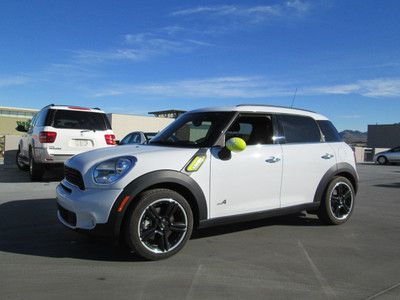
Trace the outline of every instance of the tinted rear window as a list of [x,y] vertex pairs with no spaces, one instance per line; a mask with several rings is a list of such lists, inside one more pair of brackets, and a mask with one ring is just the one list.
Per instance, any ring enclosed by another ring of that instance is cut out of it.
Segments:
[[315,143],[321,141],[321,136],[320,131],[317,124],[314,119],[309,117],[292,115],[279,115],[279,120],[283,129],[286,143]]
[[338,142],[342,140],[337,130],[331,122],[327,120],[319,120],[317,122],[324,136],[326,142]]
[[51,123],[53,127],[57,128],[72,129],[95,130],[105,130],[110,129],[110,125],[107,118],[105,114],[101,113],[66,110],[57,110],[53,113],[54,115]]

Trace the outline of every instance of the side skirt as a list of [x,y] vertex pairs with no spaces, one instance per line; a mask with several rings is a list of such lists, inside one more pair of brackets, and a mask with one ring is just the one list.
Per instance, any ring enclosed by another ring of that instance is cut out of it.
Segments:
[[273,217],[291,214],[300,212],[304,210],[317,209],[321,203],[318,202],[309,203],[281,208],[263,211],[250,213],[242,214],[231,216],[221,217],[204,220],[200,220],[198,228],[204,228],[221,225],[236,223],[244,222],[263,219]]

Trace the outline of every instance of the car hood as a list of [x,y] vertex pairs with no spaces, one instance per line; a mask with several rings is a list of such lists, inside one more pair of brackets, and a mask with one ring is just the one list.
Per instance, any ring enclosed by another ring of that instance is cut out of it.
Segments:
[[98,164],[106,160],[124,156],[133,156],[137,159],[134,169],[134,176],[137,177],[151,171],[162,170],[175,170],[180,171],[197,151],[199,149],[144,145],[122,145],[124,146],[102,148],[93,150],[76,155],[66,161],[65,165],[81,172],[84,178],[90,180],[93,168]]

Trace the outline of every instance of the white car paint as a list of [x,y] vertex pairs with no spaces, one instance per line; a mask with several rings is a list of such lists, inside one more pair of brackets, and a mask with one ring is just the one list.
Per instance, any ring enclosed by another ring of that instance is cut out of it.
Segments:
[[[211,159],[210,189],[211,189],[210,217],[212,218],[277,208],[280,208],[280,196],[282,173],[282,152],[281,145],[256,145],[252,146],[248,146],[245,151],[238,153],[232,153],[232,159],[225,161],[218,158],[215,149]],[[225,204],[221,203],[225,200]]]
[[[206,159],[198,171],[188,174],[201,187],[206,199],[208,219],[287,207],[312,202],[319,183],[324,174],[338,163],[347,163],[355,168],[355,162],[350,147],[343,142],[329,143],[317,143],[256,145],[247,147],[242,153],[232,153],[231,159],[223,162],[216,154],[217,148],[213,147],[206,149]],[[57,189],[58,204],[78,215],[75,228],[90,229],[107,222],[112,207],[117,197],[127,185],[142,175],[161,170],[172,170],[184,173],[184,168],[198,149],[147,145],[129,145],[121,147],[97,149],[77,155],[66,161],[65,165],[78,171],[82,174],[86,189],[82,191],[65,179],[61,183],[73,191],[67,194],[60,185]],[[101,162],[122,156],[134,156],[137,161],[134,167],[117,182],[106,185],[97,184],[93,178],[93,170]],[[325,116],[312,112],[294,109],[266,106],[238,106],[234,107],[209,108],[192,111],[197,112],[233,111],[238,112],[263,112],[273,114],[293,114],[310,117],[316,120],[328,120]],[[59,215],[60,221],[70,227],[63,219]]]

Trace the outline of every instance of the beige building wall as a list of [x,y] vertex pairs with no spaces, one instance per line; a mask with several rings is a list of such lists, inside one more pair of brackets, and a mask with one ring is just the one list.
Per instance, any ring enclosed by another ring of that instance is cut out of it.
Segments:
[[389,150],[391,149],[389,148],[376,148],[374,149],[375,151],[374,152],[375,154]]
[[129,133],[134,131],[153,132],[159,132],[172,122],[174,121],[174,119],[168,118],[161,118],[149,116],[130,115],[124,114],[108,114],[109,119],[113,130],[117,140],[120,140]]
[[354,147],[355,158],[357,163],[362,162],[364,162],[365,158],[365,147],[361,147],[355,146],[357,147]]
[[21,135],[22,133],[15,130],[15,129],[17,126],[17,121],[23,121],[23,122],[27,121],[27,119],[15,117],[1,117],[0,115],[0,135]]

